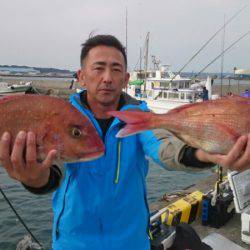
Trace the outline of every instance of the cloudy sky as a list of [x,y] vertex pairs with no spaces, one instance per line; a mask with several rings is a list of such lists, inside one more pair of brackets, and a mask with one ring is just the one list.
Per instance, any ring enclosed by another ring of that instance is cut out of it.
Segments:
[[[11,0],[0,0],[0,65],[23,65],[45,67],[54,67],[74,70],[78,69],[81,45],[88,37],[91,31],[97,34],[112,34],[116,36],[125,44],[126,37],[125,26],[126,6],[128,11],[128,52],[129,68],[133,69],[137,64],[140,52],[140,47],[144,46],[146,33],[150,31],[149,48],[149,56],[154,55],[161,60],[162,64],[171,64],[173,70],[179,70],[193,54],[223,25],[224,19],[228,19],[244,6],[249,6],[226,27],[225,34],[225,47],[227,47],[250,29],[250,0],[105,0]],[[250,34],[226,54],[224,60],[224,71],[233,72],[233,67],[250,68]],[[222,42],[222,32],[214,40],[186,69],[186,71],[199,71],[221,52]],[[210,72],[220,72],[220,61],[217,61],[206,70]]]

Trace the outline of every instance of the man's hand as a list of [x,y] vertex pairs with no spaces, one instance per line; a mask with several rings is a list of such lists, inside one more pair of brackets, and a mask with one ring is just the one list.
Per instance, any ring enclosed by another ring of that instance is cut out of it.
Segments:
[[49,179],[50,172],[50,168],[56,155],[57,151],[55,150],[51,150],[44,161],[41,163],[37,163],[36,140],[35,133],[29,132],[27,134],[23,131],[20,131],[17,136],[15,140],[13,148],[11,150],[11,135],[7,132],[4,133],[0,141],[0,160],[3,166],[6,170],[10,177],[19,181],[26,185],[31,187],[38,188],[46,185]]
[[239,171],[243,171],[250,168],[250,133],[249,135],[241,136],[227,155],[215,154],[211,154],[207,153],[200,149],[199,148],[196,152],[196,156],[199,161],[208,162],[212,162],[217,164],[227,169]]

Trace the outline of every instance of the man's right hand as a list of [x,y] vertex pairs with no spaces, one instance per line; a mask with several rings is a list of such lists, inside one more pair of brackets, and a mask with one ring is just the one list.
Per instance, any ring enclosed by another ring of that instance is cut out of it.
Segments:
[[56,157],[57,150],[51,150],[45,159],[42,163],[37,162],[36,137],[33,132],[28,132],[20,131],[15,139],[15,141],[12,150],[11,147],[11,137],[10,133],[6,132],[2,135],[0,142],[0,160],[3,166],[6,170],[10,177],[19,181],[28,186],[35,188],[39,188],[47,184],[49,179],[50,171],[53,161]]

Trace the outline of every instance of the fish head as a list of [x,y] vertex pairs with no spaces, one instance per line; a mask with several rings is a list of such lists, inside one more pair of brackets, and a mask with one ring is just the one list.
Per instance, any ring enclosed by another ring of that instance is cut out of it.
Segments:
[[72,107],[67,107],[67,109],[59,112],[55,111],[47,122],[44,129],[45,133],[42,139],[42,151],[46,153],[53,149],[56,149],[58,153],[57,158],[66,162],[90,161],[100,157],[104,154],[105,148],[103,142],[100,137],[95,128],[87,117],[81,113],[69,104]]

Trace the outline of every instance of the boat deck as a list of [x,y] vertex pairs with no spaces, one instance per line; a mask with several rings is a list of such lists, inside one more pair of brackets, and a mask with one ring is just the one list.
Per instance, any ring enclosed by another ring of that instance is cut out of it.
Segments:
[[[195,230],[199,235],[201,239],[205,237],[211,233],[218,233],[237,244],[246,249],[250,249],[250,245],[248,245],[241,241],[241,219],[240,214],[235,214],[233,218],[228,221],[225,225],[218,229],[207,226],[202,225],[200,220],[198,220],[190,224]],[[195,185],[191,187],[184,191],[190,191],[190,192],[198,190],[204,192],[206,192],[210,190],[214,187],[214,182],[215,184],[217,176],[218,175],[214,174],[213,175],[203,180]],[[150,209],[151,211],[158,210],[168,205],[174,201],[174,200],[170,202],[162,201],[161,201],[151,204],[150,205]]]

